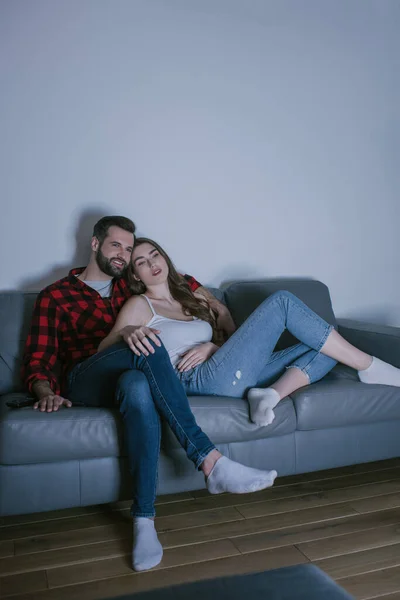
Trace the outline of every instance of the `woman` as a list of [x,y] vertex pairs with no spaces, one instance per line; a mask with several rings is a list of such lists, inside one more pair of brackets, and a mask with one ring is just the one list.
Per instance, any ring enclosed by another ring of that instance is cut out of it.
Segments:
[[[212,341],[216,320],[204,296],[192,292],[175,269],[170,259],[158,244],[146,238],[137,238],[132,255],[131,286],[136,294],[125,303],[112,330],[99,346],[99,351],[123,339],[136,355],[154,353],[153,344],[160,345],[157,334],[165,346],[176,374],[188,395],[218,395],[248,398],[251,421],[261,426],[269,424],[274,418],[273,409],[280,400],[299,388],[321,379],[339,361],[356,369],[362,382],[400,385],[400,370],[355,348],[340,336],[333,328],[288,291],[275,293],[262,303],[221,348]],[[142,553],[152,554],[153,563],[157,556],[161,561],[160,548],[152,518],[140,518],[135,521],[134,559]],[[212,460],[212,468],[202,469],[208,477],[208,488],[213,492],[230,491],[217,481],[210,485],[218,468],[225,469],[228,460],[213,449],[209,456]],[[301,343],[279,352],[274,352],[274,347],[286,327]],[[259,489],[272,484],[277,472],[265,472],[265,478],[258,473],[243,473],[243,478],[252,477],[261,482]],[[233,462],[221,477],[224,482],[231,476],[235,479],[234,468],[246,468]],[[147,536],[140,534],[145,527]]]

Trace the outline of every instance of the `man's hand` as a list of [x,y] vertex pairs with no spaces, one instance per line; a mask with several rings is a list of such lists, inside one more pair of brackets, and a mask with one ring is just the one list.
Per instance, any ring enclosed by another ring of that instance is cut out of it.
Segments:
[[32,391],[38,399],[33,405],[33,409],[40,409],[41,412],[48,412],[57,411],[60,406],[64,405],[68,407],[72,407],[72,402],[61,396],[54,394],[48,381],[44,380],[38,380],[33,383]]
[[184,372],[189,370],[199,365],[207,360],[219,349],[217,345],[211,342],[207,342],[196,346],[183,355],[177,366],[178,372]]
[[146,357],[150,353],[154,354],[155,350],[150,341],[151,340],[156,346],[160,347],[161,343],[156,334],[160,334],[160,330],[155,329],[144,326],[126,326],[119,332],[122,338],[133,352],[139,357],[142,352]]
[[34,403],[33,408],[38,409],[39,408],[41,412],[48,412],[57,411],[60,406],[64,405],[67,407],[72,407],[72,402],[65,398],[61,396],[50,393]]

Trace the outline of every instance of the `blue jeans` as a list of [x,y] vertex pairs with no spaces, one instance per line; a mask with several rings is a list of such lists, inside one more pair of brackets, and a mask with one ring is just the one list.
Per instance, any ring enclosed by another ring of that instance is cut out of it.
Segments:
[[133,480],[133,497],[132,516],[152,517],[156,514],[154,508],[157,480],[157,469],[160,447],[160,416],[166,420],[190,459],[198,469],[207,456],[215,447],[198,426],[192,413],[187,398],[171,364],[168,354],[163,346],[155,348],[155,354],[136,356],[123,341],[110,347],[74,367],[69,376],[69,388],[67,397],[72,401],[81,402],[88,406],[98,406],[111,407],[118,403],[123,417],[130,470]]
[[[336,361],[319,352],[333,328],[295,296],[285,290],[273,294],[260,305],[220,349],[207,361],[195,368],[183,373],[177,373],[188,395],[215,395],[230,396],[243,398],[250,387],[267,387],[283,374],[285,368],[296,367],[306,374],[310,383],[319,380],[335,366]],[[286,328],[302,343],[277,352],[273,351],[281,335]]]

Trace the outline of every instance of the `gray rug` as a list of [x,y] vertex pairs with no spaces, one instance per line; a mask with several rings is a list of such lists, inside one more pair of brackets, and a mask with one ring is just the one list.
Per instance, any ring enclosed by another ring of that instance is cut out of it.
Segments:
[[202,581],[145,592],[121,596],[112,600],[353,600],[351,596],[315,565],[305,564],[257,573]]

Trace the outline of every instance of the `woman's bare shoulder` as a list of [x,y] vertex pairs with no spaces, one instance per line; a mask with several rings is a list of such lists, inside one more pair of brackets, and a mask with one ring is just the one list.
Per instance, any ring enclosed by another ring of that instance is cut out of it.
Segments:
[[140,319],[144,321],[148,321],[152,316],[152,312],[146,300],[143,296],[139,295],[131,296],[124,304],[121,313],[125,316],[130,316],[134,315],[138,319]]

